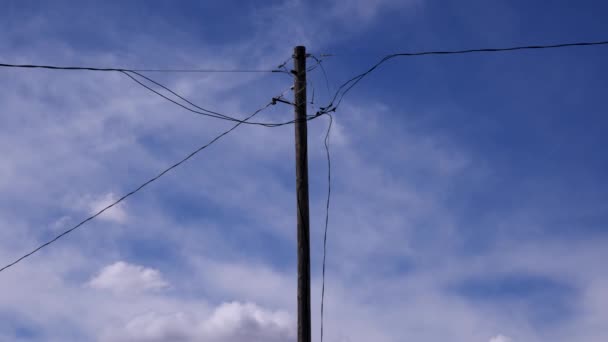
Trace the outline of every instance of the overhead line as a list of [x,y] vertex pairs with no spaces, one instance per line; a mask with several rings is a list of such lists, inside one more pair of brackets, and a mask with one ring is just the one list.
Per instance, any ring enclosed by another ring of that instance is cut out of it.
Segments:
[[131,71],[146,72],[165,72],[188,73],[282,73],[285,71],[273,69],[258,69],[260,70],[252,69],[193,69],[131,69]]
[[[145,182],[133,190],[124,195],[117,200],[82,221],[74,226],[44,243],[10,263],[0,268],[0,272],[4,271],[9,268],[15,265],[53,243],[97,217],[107,210],[115,206],[144,188],[187,161],[203,150],[210,146],[217,141],[234,130],[244,122],[238,122],[229,129],[217,136],[209,142],[195,150],[182,159]],[[268,104],[252,113],[252,114],[245,119],[245,121],[250,119],[262,111],[273,105],[273,102],[269,102]]]
[[285,73],[285,71],[277,69],[137,69],[110,67],[94,67],[72,66],[41,65],[33,64],[20,64],[0,63],[0,67],[21,68],[34,68],[39,69],[62,70],[75,70],[98,71],[106,72],[117,71],[153,72],[164,72],[171,73],[169,72],[184,73]]
[[[372,72],[382,64],[391,59],[398,57],[409,57],[435,55],[449,55],[462,54],[481,53],[510,52],[524,50],[551,49],[571,47],[580,47],[593,46],[608,45],[608,41],[594,41],[592,42],[584,42],[564,43],[548,45],[533,45],[498,48],[484,48],[457,50],[447,50],[397,53],[384,56],[380,61],[375,64],[366,71],[350,79],[342,84],[335,93],[333,99],[326,107],[322,107],[318,114],[322,114],[335,111],[340,104],[344,96],[362,79]],[[323,54],[319,56],[336,56],[332,54]]]
[[[189,100],[175,91],[166,86],[161,83],[156,81],[149,77],[134,71],[121,71],[123,73],[135,82],[146,89],[164,99],[190,112],[201,115],[234,122],[238,122],[249,125],[257,125],[267,127],[278,127],[291,124],[295,122],[295,120],[291,120],[283,122],[274,123],[270,122],[251,122],[247,120],[243,120],[203,108]],[[196,109],[191,108],[161,93],[145,84],[132,75],[133,74],[146,80],[167,91]],[[280,102],[292,104],[282,98],[285,92],[273,98],[273,102]],[[311,119],[315,117],[311,116],[308,118]]]
[[[205,70],[199,69],[137,69],[115,68],[82,67],[74,66],[35,65],[33,64],[14,64],[0,63],[0,67],[41,69],[58,70],[87,71],[114,72],[119,72],[127,76],[132,80],[148,90],[165,99],[189,111],[202,115],[224,120],[252,125],[258,125],[268,127],[277,127],[294,123],[294,120],[283,122],[275,123],[255,122],[251,122],[233,117],[203,108],[193,103],[169,88],[154,80],[140,73],[147,71],[164,71],[169,72],[173,71],[184,72],[276,72],[287,73],[283,70],[213,70],[209,69]],[[166,90],[192,106],[200,110],[200,111],[190,108],[162,94],[143,83],[130,74],[134,74]],[[280,100],[282,95],[274,99]],[[287,103],[287,101],[278,101],[283,102]]]
[[[450,50],[421,51],[419,52],[406,52],[391,54],[387,56],[397,55],[406,56],[440,55],[451,54],[462,54],[480,52],[501,52],[522,50],[535,49],[550,49],[568,47],[594,46],[601,45],[608,45],[608,41],[595,41],[591,42],[581,42],[565,43],[545,45],[530,45],[510,47],[500,48],[480,48],[472,49]],[[337,57],[342,56],[339,54],[319,54],[318,57]]]
[[329,216],[331,192],[331,161],[329,145],[329,141],[333,120],[332,115],[328,113],[329,122],[324,141],[325,151],[326,149],[327,167],[327,186],[328,184],[327,192],[326,205],[325,222],[323,244],[322,278],[321,300],[320,309],[320,342],[323,342],[324,336],[324,309],[325,287],[327,246],[327,237],[329,220]]

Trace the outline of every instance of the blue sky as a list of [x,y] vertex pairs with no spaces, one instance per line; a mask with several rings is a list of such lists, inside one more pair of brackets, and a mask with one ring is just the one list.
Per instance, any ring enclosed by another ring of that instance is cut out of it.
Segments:
[[[500,54],[400,58],[386,63],[351,91],[336,114],[331,138],[333,186],[328,245],[325,341],[478,341],[482,342],[605,341],[608,337],[608,277],[602,266],[608,240],[608,162],[604,95],[608,88],[607,47],[593,47]],[[170,174],[47,249],[0,274],[0,341],[271,341],[295,341],[295,216],[293,127],[268,128],[243,126]],[[600,1],[579,2],[378,0],[314,1],[281,1],[162,2],[158,1],[73,2],[7,1],[0,16],[0,62],[140,68],[273,68],[291,56],[294,45],[304,44],[312,54],[335,54],[324,62],[332,89],[370,66],[386,53],[539,44],[608,39],[608,29],[603,16],[608,4]],[[1,69],[0,74],[0,192],[0,260],[4,264],[91,214],[222,132],[229,124],[189,113],[149,93],[118,73]],[[283,74],[150,74],[204,107],[244,117],[290,87],[291,78]],[[318,341],[321,258],[327,171],[323,143],[327,120],[322,117],[309,125],[313,314],[314,341]],[[280,104],[258,115],[261,121],[286,121],[293,116],[290,106]],[[309,74],[318,106],[330,98],[320,71]]]

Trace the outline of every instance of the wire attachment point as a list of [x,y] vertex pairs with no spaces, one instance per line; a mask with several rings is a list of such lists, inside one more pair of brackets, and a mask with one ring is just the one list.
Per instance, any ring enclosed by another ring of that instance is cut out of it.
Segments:
[[295,104],[286,100],[285,100],[281,97],[273,97],[272,100],[272,105],[276,105],[277,102],[279,102],[291,105],[295,105]]

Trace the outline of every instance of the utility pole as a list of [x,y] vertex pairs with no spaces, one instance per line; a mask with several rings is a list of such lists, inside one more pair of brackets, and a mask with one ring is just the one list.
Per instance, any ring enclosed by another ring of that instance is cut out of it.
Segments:
[[294,77],[295,127],[296,188],[297,196],[297,236],[298,280],[297,298],[298,302],[298,321],[297,342],[311,342],[311,311],[310,288],[310,251],[308,173],[307,136],[307,125],[306,62],[306,50],[304,46],[296,46],[294,50]]

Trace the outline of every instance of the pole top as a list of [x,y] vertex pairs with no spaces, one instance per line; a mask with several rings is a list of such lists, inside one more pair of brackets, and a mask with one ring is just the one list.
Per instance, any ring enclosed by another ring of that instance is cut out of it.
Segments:
[[302,54],[305,53],[306,49],[306,48],[307,47],[299,45],[301,46],[296,46],[294,49],[294,54],[297,54],[295,55],[302,53]]

